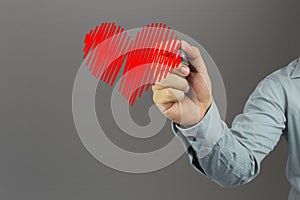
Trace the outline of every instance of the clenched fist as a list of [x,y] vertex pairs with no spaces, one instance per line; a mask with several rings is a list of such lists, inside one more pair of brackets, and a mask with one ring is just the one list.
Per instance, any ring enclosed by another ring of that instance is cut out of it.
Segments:
[[157,82],[152,86],[153,94],[153,100],[163,114],[171,120],[185,127],[190,127],[197,123],[201,120],[212,103],[211,82],[204,62],[201,56],[199,49],[190,45],[186,41],[181,41],[181,49],[186,53],[189,64],[188,66],[182,63],[163,79],[159,82]]

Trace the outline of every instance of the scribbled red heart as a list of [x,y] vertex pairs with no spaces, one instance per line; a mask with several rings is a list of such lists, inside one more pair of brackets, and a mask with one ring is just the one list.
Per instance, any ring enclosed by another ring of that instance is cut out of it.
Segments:
[[142,28],[137,33],[133,40],[127,33],[123,27],[114,25],[116,23],[105,22],[91,30],[87,33],[84,41],[85,45],[84,50],[84,55],[85,63],[93,76],[112,86],[114,83],[121,70],[122,66],[124,66],[119,87],[119,90],[125,98],[133,106],[137,97],[141,97],[144,90],[148,91],[150,84],[155,84],[155,82],[159,81],[169,73],[171,73],[175,66],[178,66],[182,59],[177,52],[180,46],[178,39],[173,30],[165,24],[159,23],[153,23]]

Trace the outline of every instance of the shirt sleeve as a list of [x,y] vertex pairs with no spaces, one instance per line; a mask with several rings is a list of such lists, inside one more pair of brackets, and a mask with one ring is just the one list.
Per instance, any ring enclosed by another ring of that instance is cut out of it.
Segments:
[[274,80],[268,77],[261,81],[258,85],[247,101],[242,114],[237,115],[233,121],[231,129],[228,127],[225,122],[221,120],[216,103],[213,101],[211,106],[201,121],[195,125],[189,128],[183,128],[178,124],[171,121],[172,129],[176,136],[181,139],[186,146],[189,159],[193,167],[213,181],[224,187],[230,187],[244,184],[250,181],[259,173],[261,162],[268,153],[273,150],[280,138],[285,128],[286,119],[285,112],[286,107],[285,94],[284,90],[279,81]]

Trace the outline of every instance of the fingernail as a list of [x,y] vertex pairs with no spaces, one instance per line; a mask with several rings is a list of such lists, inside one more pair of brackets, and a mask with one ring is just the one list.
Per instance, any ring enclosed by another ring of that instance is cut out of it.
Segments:
[[191,45],[186,42],[187,41],[182,40],[181,43],[181,48],[187,55],[187,57],[192,58],[194,58],[196,56],[194,51]]
[[180,70],[184,75],[185,73],[185,75],[189,73],[189,68],[186,66],[181,66]]

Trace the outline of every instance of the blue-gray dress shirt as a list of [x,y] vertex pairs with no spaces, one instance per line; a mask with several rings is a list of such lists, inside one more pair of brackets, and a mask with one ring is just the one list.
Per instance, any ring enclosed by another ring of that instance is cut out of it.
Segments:
[[288,142],[288,159],[286,167],[286,175],[291,185],[288,200],[300,200],[300,58],[288,64],[288,66],[276,71],[268,76],[260,82],[247,101],[242,114],[237,115],[234,119],[230,129],[221,118],[216,103],[214,101],[202,120],[194,126],[185,129],[172,121],[172,129],[176,136],[186,145],[189,158],[192,165],[195,169],[223,187],[237,186],[249,182],[259,173],[262,160],[273,150],[282,135],[284,135]]

